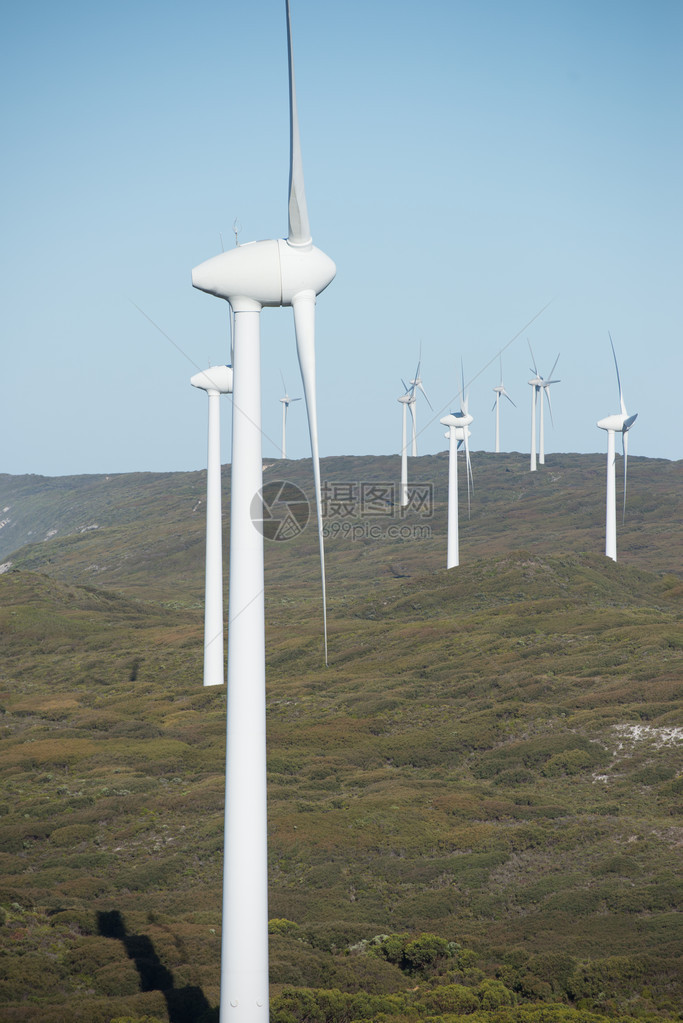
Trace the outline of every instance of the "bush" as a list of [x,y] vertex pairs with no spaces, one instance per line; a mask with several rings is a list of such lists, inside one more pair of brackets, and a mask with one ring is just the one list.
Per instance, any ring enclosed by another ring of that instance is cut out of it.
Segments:
[[423,971],[433,966],[438,960],[446,958],[449,954],[449,944],[447,940],[436,935],[427,933],[420,936],[406,945],[404,953],[405,969],[411,972]]
[[510,1006],[514,1005],[516,1000],[514,993],[500,981],[491,979],[485,979],[477,988],[477,994],[482,1008],[488,1010],[497,1009],[506,1006]]
[[85,825],[75,824],[55,829],[49,836],[51,843],[60,847],[72,847],[93,839],[94,833],[94,827]]
[[292,936],[297,935],[300,931],[299,925],[292,921],[282,918],[275,918],[268,921],[268,934],[273,935],[278,934],[282,935],[286,934]]
[[454,954],[458,946],[434,934],[425,933],[412,940],[408,934],[394,934],[383,936],[380,942],[376,945],[371,946],[371,950],[396,965],[406,973],[417,973],[427,971],[439,962]]
[[444,1013],[464,1014],[472,1012],[479,1008],[480,1002],[474,991],[470,988],[460,984],[450,984],[434,988],[424,998],[424,1004],[429,1008]]

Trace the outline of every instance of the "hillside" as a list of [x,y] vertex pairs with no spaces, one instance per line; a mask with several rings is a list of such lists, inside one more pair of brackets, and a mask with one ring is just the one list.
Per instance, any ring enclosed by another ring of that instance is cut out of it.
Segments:
[[[194,601],[203,599],[205,472],[52,478],[0,476],[0,506],[5,523],[0,530],[0,559],[19,568],[46,572],[63,581],[94,584],[148,599]],[[604,551],[605,457],[596,455],[551,455],[545,468],[530,474],[527,455],[473,453],[474,487],[471,519],[461,503],[461,562],[524,548],[535,554]],[[445,565],[447,455],[410,458],[410,480],[434,489],[424,508],[401,516],[396,504],[385,517],[373,506],[362,507],[361,489],[380,484],[384,496],[398,498],[399,457],[323,458],[320,469],[327,493],[327,557],[330,588],[340,595],[380,581],[435,571]],[[624,564],[650,571],[683,573],[683,462],[630,458],[627,518],[618,528],[618,554]],[[268,586],[301,587],[306,593],[318,575],[316,536],[311,526],[289,543],[267,544]],[[312,495],[310,460],[284,461],[267,462],[263,481],[288,480]],[[227,527],[229,504],[229,470],[223,467],[223,509]],[[404,527],[404,539],[386,536],[390,527]],[[297,573],[288,571],[295,556]]]
[[[681,548],[672,521],[678,465],[634,459],[631,493],[648,490],[635,520],[620,533],[620,563],[589,550],[602,533],[592,524],[585,470],[570,455],[534,478],[514,455],[502,469],[491,457],[480,461],[471,521],[462,523],[462,567],[445,572],[441,483],[437,485],[431,538],[329,536],[330,667],[322,667],[315,539],[309,529],[291,542],[267,544],[267,604],[271,963],[274,1023],[308,1019],[450,1019],[448,1012],[484,1020],[673,1018],[683,1004],[677,980],[681,781]],[[200,474],[120,479],[109,519],[100,500],[104,478],[72,480],[69,494],[47,488],[31,528],[60,533],[2,557],[13,565],[0,577],[2,834],[0,845],[4,1019],[17,1021],[210,1020],[218,999],[225,693],[201,687],[203,534]],[[324,465],[328,481],[383,480],[398,460],[334,459]],[[7,478],[19,537],[25,483]],[[444,473],[444,458],[419,459],[422,480]],[[501,478],[518,495],[502,517]],[[287,463],[287,478],[304,482],[307,463]],[[338,988],[335,999],[305,989]],[[525,541],[515,549],[508,531]]]

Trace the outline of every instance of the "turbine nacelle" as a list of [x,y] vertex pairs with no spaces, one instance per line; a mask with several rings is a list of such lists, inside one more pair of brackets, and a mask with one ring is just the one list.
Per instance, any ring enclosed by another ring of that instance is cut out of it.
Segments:
[[211,367],[192,376],[190,381],[191,385],[197,388],[202,389],[210,393],[226,394],[233,392],[233,371],[231,366],[227,365]]
[[461,412],[455,413],[451,413],[440,419],[440,423],[445,426],[459,428],[463,429],[468,426],[473,422],[473,416],[467,412]]
[[400,396],[397,400],[399,402],[406,405],[410,405],[415,404],[416,399],[414,394],[408,393]]
[[242,302],[246,308],[253,308],[253,304],[276,307],[292,305],[294,298],[302,292],[312,292],[317,296],[331,283],[336,273],[336,266],[328,256],[312,245],[294,245],[283,239],[247,243],[208,259],[192,270],[192,284],[197,289],[226,300],[234,307]]
[[597,426],[602,429],[608,431],[620,432],[625,434],[631,427],[637,418],[637,413],[629,417],[623,413],[613,414],[602,419],[597,422]]

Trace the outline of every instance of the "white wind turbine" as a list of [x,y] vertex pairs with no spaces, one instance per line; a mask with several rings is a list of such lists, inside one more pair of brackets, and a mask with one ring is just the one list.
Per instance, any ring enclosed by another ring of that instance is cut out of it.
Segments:
[[495,452],[500,453],[500,398],[504,396],[516,407],[514,402],[509,395],[504,386],[502,370],[502,357],[500,360],[500,384],[493,388],[496,396],[492,410],[495,410]]
[[288,395],[287,388],[284,379],[281,373],[282,382],[285,393],[283,397],[279,399],[282,404],[282,436],[281,455],[282,459],[286,459],[286,423],[287,411],[290,404],[301,399],[300,397],[292,398]]
[[610,334],[610,342],[613,354],[619,390],[620,413],[608,416],[598,421],[597,426],[608,433],[606,496],[606,530],[605,555],[615,561],[617,561],[616,530],[615,437],[617,432],[621,432],[624,463],[624,488],[622,520],[625,514],[625,508],[627,477],[628,432],[637,418],[637,413],[629,416],[625,406],[614,345]]
[[447,569],[459,566],[459,527],[458,494],[457,449],[462,444],[465,449],[468,492],[468,517],[470,505],[470,491],[472,476],[469,447],[470,425],[474,420],[468,410],[468,397],[464,397],[464,379],[459,412],[449,414],[439,420],[441,424],[448,427],[446,437],[449,441],[449,477],[448,492]]
[[293,66],[289,0],[286,1],[289,78],[290,134],[289,220],[288,239],[258,241],[240,245],[205,262],[192,271],[193,286],[228,301],[234,315],[233,459],[232,464],[228,666],[226,779],[220,1023],[265,1023],[268,1019],[268,943],[264,603],[263,536],[254,522],[263,516],[262,483],[260,367],[260,313],[264,306],[292,306],[297,348],[308,415],[315,487],[323,595],[323,622],[326,634],[324,564],[315,380],[315,297],[328,286],[337,272],[333,261],[312,244],[305,196]]
[[416,399],[416,390],[421,391],[430,408],[433,409],[423,386],[422,380],[420,376],[421,356],[421,348],[417,367],[414,379],[410,380],[411,390],[414,399],[411,405],[412,423],[412,446],[411,455],[416,458],[417,455]]
[[222,551],[221,464],[220,441],[220,395],[233,393],[233,375],[231,367],[223,365],[210,368],[191,377],[191,385],[208,393],[208,443],[207,466],[205,596],[204,662],[203,675],[203,686],[222,685],[224,681],[223,582]]
[[[528,342],[533,364],[532,371],[535,375],[528,383],[532,388],[531,421],[530,466],[530,471],[536,471],[537,467],[536,422],[536,412],[540,397],[540,420],[539,459],[540,464],[544,464],[544,428],[543,405],[543,393],[550,404],[549,391],[549,386],[560,381],[546,380],[539,375],[530,342]],[[559,358],[559,353],[550,375],[551,377]]]
[[414,388],[408,388],[403,380],[402,382],[406,392],[397,399],[402,405],[402,432],[401,455],[401,477],[399,503],[404,507],[408,505],[408,486],[407,463],[408,446],[407,433],[407,412],[409,408],[414,422],[414,409],[416,400],[414,393]]
[[[540,395],[540,411],[539,434],[539,464],[545,464],[544,437],[544,412],[543,395],[546,398],[552,422],[552,408],[550,398],[550,386],[555,383],[559,383],[559,380],[546,379],[544,377]],[[557,358],[550,372],[549,376],[551,377],[559,360],[559,352]]]

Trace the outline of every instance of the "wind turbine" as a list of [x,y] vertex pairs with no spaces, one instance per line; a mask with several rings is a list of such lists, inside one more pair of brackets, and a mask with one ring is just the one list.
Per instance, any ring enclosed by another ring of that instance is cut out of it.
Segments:
[[509,395],[504,386],[502,370],[502,358],[500,358],[500,384],[493,388],[496,396],[492,410],[495,410],[495,452],[500,453],[500,398],[504,396],[516,407],[514,402]]
[[425,391],[420,375],[421,357],[421,345],[418,363],[414,379],[410,381],[414,400],[411,406],[412,420],[412,448],[411,455],[417,457],[417,439],[416,416],[416,391],[419,390],[424,396],[430,408],[433,409]]
[[282,404],[282,436],[281,455],[282,459],[286,459],[286,417],[289,404],[302,399],[300,397],[292,398],[288,395],[287,388],[284,379],[281,373],[283,388],[285,392],[284,397],[279,399]]
[[620,413],[607,416],[597,422],[597,426],[608,433],[606,496],[606,532],[605,555],[616,562],[617,558],[616,539],[616,529],[615,464],[616,460],[615,449],[615,433],[620,432],[622,436],[622,444],[624,463],[624,488],[622,522],[625,515],[625,508],[627,477],[628,432],[637,418],[637,413],[629,416],[625,406],[616,356],[611,334],[609,334],[619,390]]
[[470,504],[470,488],[472,477],[469,447],[470,425],[474,420],[468,410],[468,397],[464,395],[464,378],[459,412],[451,413],[440,419],[441,424],[449,428],[445,435],[449,442],[448,524],[447,559],[447,569],[459,566],[459,527],[458,494],[457,449],[462,444],[465,448],[468,491],[468,517]]
[[205,262],[192,271],[192,285],[227,301],[234,314],[233,458],[232,463],[228,667],[226,780],[220,1023],[268,1023],[268,948],[264,605],[263,536],[254,523],[263,516],[262,483],[260,365],[260,314],[263,306],[292,306],[297,348],[308,415],[314,475],[323,597],[323,623],[326,636],[325,585],[315,378],[315,299],[332,281],[337,270],[331,259],[312,245],[304,185],[293,66],[290,8],[286,0],[289,82],[290,132],[289,222],[288,239],[258,241],[240,245]]
[[414,421],[414,408],[416,400],[414,393],[414,388],[408,388],[403,380],[402,382],[406,392],[397,399],[402,405],[402,433],[401,456],[401,477],[399,503],[404,507],[408,504],[407,452],[408,445],[407,436],[407,411],[409,408]]
[[210,368],[191,377],[191,385],[208,393],[208,444],[207,467],[205,599],[204,657],[203,686],[222,685],[224,681],[223,584],[222,548],[221,476],[220,433],[220,395],[233,393],[233,375],[231,366],[222,365]]
[[[531,421],[530,471],[536,471],[537,467],[536,426],[536,411],[540,395],[540,416],[539,463],[544,465],[544,435],[543,412],[543,394],[544,392],[550,405],[549,392],[548,388],[552,384],[560,381],[546,380],[540,376],[530,343],[528,342],[533,364],[532,371],[535,375],[528,383],[532,388]],[[551,377],[559,359],[559,353],[550,374]]]
[[[540,395],[540,412],[539,435],[539,464],[545,464],[544,439],[544,412],[543,395],[546,398],[551,418],[551,422],[553,421],[550,397],[550,386],[555,383],[559,383],[559,380],[543,379]],[[559,360],[559,352],[557,358],[550,372],[549,376],[551,377]]]

